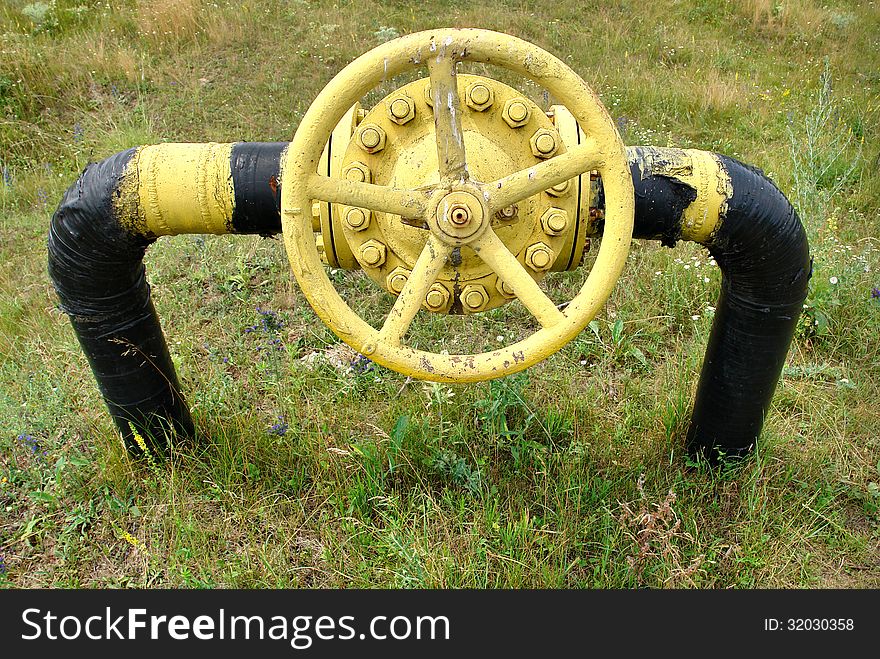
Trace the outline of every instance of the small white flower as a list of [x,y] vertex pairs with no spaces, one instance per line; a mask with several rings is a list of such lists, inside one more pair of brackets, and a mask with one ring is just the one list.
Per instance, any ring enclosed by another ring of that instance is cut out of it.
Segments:
[[662,271],[657,271],[656,270],[655,275],[659,275],[658,276],[662,274]]
[[690,265],[689,264],[685,264],[684,267],[685,270],[689,270],[690,269]]
[[500,343],[502,343],[504,341],[504,337],[501,335],[500,335],[496,337],[496,340]]
[[839,284],[838,283],[838,277],[834,276],[832,276],[829,280],[829,282],[833,285]]
[[711,280],[707,277],[704,277],[704,283],[709,283],[710,281]]
[[695,321],[699,320],[700,316],[698,315],[692,315],[691,317],[693,321]]

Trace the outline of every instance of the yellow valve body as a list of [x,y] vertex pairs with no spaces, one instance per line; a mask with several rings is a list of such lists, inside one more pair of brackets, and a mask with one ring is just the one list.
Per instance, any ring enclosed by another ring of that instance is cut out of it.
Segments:
[[[356,139],[350,139],[337,175],[356,164],[366,165],[375,184],[405,189],[416,189],[439,184],[438,159],[435,141],[433,108],[428,104],[430,81],[426,78],[403,86],[376,104],[364,117],[362,124],[382,128],[386,137],[383,149],[371,153]],[[462,103],[462,128],[468,148],[468,161],[471,177],[483,181],[491,181],[542,162],[530,151],[529,140],[537,130],[556,131],[552,120],[536,105],[513,88],[488,78],[464,74],[457,76],[459,95],[477,92],[479,102],[493,101],[480,111]],[[577,214],[578,191],[576,185],[568,185],[563,194],[553,195],[544,192],[517,203],[511,217],[499,214],[491,219],[492,226],[505,245],[523,264],[529,246],[544,242],[558,255],[554,269],[565,269],[572,261],[570,251],[575,242],[576,221],[568,222],[565,230],[546,232],[540,218],[553,208],[573,219]],[[374,281],[394,295],[400,292],[392,287],[391,271],[409,275],[425,245],[427,229],[404,223],[400,216],[378,212],[366,230],[343,223],[341,232],[334,232],[334,246],[325,245],[325,251],[345,249],[355,255],[361,255],[364,244],[382,243],[388,248],[387,256],[379,267],[360,258],[360,265]],[[457,313],[484,311],[509,302],[511,298],[501,294],[499,277],[469,246],[463,245],[456,256],[441,269],[436,282],[449,293],[448,305],[425,304],[425,308],[434,311]],[[519,101],[531,117],[524,125],[513,128],[501,117],[504,106],[511,101]],[[471,305],[462,296],[467,286],[482,287],[488,297],[477,305],[471,288]],[[534,279],[539,280],[550,268],[528,269]],[[333,133],[337,148],[341,141],[338,130]],[[413,115],[402,125],[398,116]],[[340,212],[344,218],[349,209],[345,206]],[[339,245],[343,236],[348,248]],[[558,152],[563,154],[565,146],[561,145]]]

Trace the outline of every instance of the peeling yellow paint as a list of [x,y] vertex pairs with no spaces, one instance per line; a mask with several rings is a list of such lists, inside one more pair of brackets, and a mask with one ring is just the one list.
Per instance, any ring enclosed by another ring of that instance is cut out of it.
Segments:
[[118,189],[116,208],[120,223],[127,229],[148,237],[183,234],[225,234],[232,230],[231,222],[234,205],[234,192],[230,168],[230,158],[233,144],[204,143],[200,144],[169,143],[141,147],[129,163]]
[[727,202],[733,194],[732,184],[730,178],[719,157],[714,153],[700,150],[652,147],[637,147],[640,157],[638,162],[643,178],[654,175],[674,178],[684,183],[696,191],[696,198],[685,210],[682,217],[682,239],[705,244],[718,227],[726,209]]

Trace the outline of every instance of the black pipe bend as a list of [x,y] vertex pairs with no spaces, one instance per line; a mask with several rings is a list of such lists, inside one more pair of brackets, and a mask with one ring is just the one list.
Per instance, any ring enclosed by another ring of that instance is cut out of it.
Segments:
[[166,438],[177,435],[190,436],[194,430],[189,410],[184,400],[152,300],[143,262],[144,250],[155,241],[124,229],[116,216],[113,199],[119,196],[127,166],[137,149],[130,149],[88,166],[65,194],[51,221],[48,239],[48,272],[59,298],[61,309],[67,313],[113,419],[127,446],[133,453],[141,450],[134,436],[134,430],[155,449],[162,449]]
[[[806,232],[792,205],[769,178],[759,170],[726,156],[715,156],[729,179],[731,192],[720,212],[718,226],[703,243],[719,265],[722,275],[721,288],[698,386],[686,443],[690,456],[716,462],[722,457],[744,456],[756,445],[802,309],[811,272],[811,262]],[[696,191],[674,176],[646,175],[645,163],[656,159],[657,149],[635,147],[628,150],[636,201],[634,237],[659,240],[669,248],[682,238],[683,211],[696,198]]]

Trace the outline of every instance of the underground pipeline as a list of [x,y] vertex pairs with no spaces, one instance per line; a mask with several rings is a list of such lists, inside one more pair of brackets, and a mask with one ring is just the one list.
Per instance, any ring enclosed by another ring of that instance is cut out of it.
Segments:
[[[68,315],[113,420],[129,449],[136,452],[136,434],[161,452],[172,438],[194,436],[194,427],[151,298],[143,261],[146,249],[160,236],[185,233],[274,235],[280,233],[280,168],[286,143],[237,143],[233,144],[166,144],[129,149],[87,167],[64,195],[51,220],[48,242],[48,270],[63,309]],[[627,152],[635,190],[634,238],[656,240],[671,248],[680,240],[695,241],[707,248],[722,272],[721,290],[698,385],[686,443],[690,456],[717,461],[720,457],[746,455],[758,440],[807,292],[811,261],[805,232],[790,202],[761,171],[730,158],[701,151],[633,146]],[[602,211],[601,180],[595,205]]]

